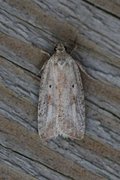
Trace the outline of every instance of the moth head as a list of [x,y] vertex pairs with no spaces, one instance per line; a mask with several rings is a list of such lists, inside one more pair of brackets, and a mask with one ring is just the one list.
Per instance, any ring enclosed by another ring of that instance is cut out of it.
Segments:
[[61,43],[59,43],[56,48],[56,52],[58,53],[65,52],[65,48],[63,44]]

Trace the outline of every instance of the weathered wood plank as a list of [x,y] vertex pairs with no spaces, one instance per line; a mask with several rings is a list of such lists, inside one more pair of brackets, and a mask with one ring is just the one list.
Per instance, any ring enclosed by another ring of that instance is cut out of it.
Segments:
[[11,166],[2,162],[1,164],[0,162],[0,179],[3,180],[8,180],[6,179],[11,180],[22,180],[20,179],[25,180],[37,180],[37,179],[29,175],[23,171],[17,169],[16,166],[12,168]]
[[100,7],[102,9],[118,17],[120,17],[120,1],[118,0],[84,0],[82,1],[88,2],[92,3],[90,4],[97,6],[95,7]]
[[[59,179],[61,180],[65,180],[70,179],[58,173],[47,167],[35,160],[31,158],[24,156],[24,154],[20,154],[18,150],[18,152],[14,151],[14,149],[11,149],[7,147],[0,145],[0,157],[2,162],[1,165],[4,169],[4,170],[3,174],[0,174],[1,176],[6,174],[5,172],[9,171],[9,168],[10,167],[14,170],[14,169],[16,170],[17,168],[18,174],[16,171],[16,176],[20,177],[19,176],[20,171],[22,175],[26,174],[25,173],[29,175],[28,177],[35,178],[36,180],[41,179],[39,180],[44,179],[44,180],[46,179],[57,180],[59,176]],[[4,163],[5,164],[9,164],[9,166],[9,167],[6,167],[4,167]],[[23,179],[27,179],[27,176],[23,176],[25,178]],[[10,176],[12,175],[8,174],[9,177],[12,177]],[[2,171],[2,168],[1,169]],[[14,178],[14,175],[13,176]]]
[[[115,56],[119,62],[120,50],[120,46],[119,42],[120,38],[119,34],[120,32],[120,21],[116,18],[111,16],[96,8],[89,4],[82,1],[70,1],[68,4],[68,1],[63,2],[59,0],[56,4],[54,1],[36,1],[38,0],[32,1],[26,0],[19,3],[15,0],[9,1],[4,2],[1,2],[1,14],[2,12],[1,21],[1,31],[10,35],[21,39],[28,42],[28,41],[38,46],[46,49],[50,49],[54,43],[58,42],[58,40],[62,40],[65,42],[69,42],[75,40],[76,35],[78,44],[83,45],[86,47],[94,49],[96,51],[106,55],[109,58]],[[76,11],[73,10],[76,8]]]
[[[30,159],[34,161],[44,165],[50,169],[63,175],[71,179],[78,179],[81,177],[85,177],[86,180],[89,176],[90,179],[97,179],[95,178],[101,179],[100,177],[93,174],[78,165],[74,162],[68,159],[66,159],[62,156],[56,152],[47,148],[48,147],[43,146],[40,140],[38,135],[27,130],[18,124],[13,122],[12,121],[1,116],[0,118],[1,120],[0,135],[1,137],[0,142],[2,145],[3,146],[7,147],[12,151],[14,151],[20,153],[21,155],[26,157],[26,159]],[[63,165],[64,163],[64,167]]]
[[[116,180],[120,179],[120,120],[120,54],[120,31],[119,10],[119,4],[117,0],[108,2],[109,1],[79,0],[81,1],[65,0],[52,1],[24,0],[20,1],[16,0],[0,0],[0,79],[0,151],[0,157],[2,164],[0,164],[0,171],[4,177],[15,179],[31,179],[78,179],[107,179]],[[49,58],[48,52],[52,55],[55,44],[59,41],[65,42],[69,50],[73,45],[76,39],[77,48],[72,53],[72,57],[80,61],[90,75],[94,77],[96,81],[90,79],[84,75],[82,75],[85,92],[86,112],[86,133],[85,138],[82,142],[66,140],[59,137],[55,140],[51,140],[45,145],[40,141],[37,130],[37,109],[39,85],[39,79],[37,75],[44,62]],[[20,177],[19,171],[22,173]]]
[[48,58],[49,57],[47,53],[36,47],[33,47],[33,46],[29,44],[19,40],[6,35],[4,33],[0,33],[0,55],[8,60],[25,69],[33,73],[34,74],[38,74],[39,71],[42,66]]

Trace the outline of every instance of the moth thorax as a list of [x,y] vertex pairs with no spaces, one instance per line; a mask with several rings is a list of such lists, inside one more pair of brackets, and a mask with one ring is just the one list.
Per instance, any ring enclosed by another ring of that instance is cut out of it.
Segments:
[[58,61],[58,65],[63,66],[64,66],[65,62],[65,59],[63,58],[59,58]]
[[65,48],[63,44],[61,43],[59,43],[56,48],[56,52],[58,53],[65,52]]

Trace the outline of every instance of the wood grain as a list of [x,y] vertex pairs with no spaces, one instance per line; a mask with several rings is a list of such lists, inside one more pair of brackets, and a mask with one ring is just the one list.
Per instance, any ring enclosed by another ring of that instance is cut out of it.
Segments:
[[83,1],[88,2],[95,6],[96,6],[100,8],[105,11],[106,11],[111,14],[116,16],[116,17],[120,18],[120,1],[116,0],[109,0],[111,1],[107,0],[99,0],[101,1],[97,0],[85,0]]
[[[86,180],[107,179],[116,180],[120,179],[120,31],[119,8],[119,4],[117,0],[113,1],[105,1],[81,0],[71,1],[58,0],[57,3],[53,1],[24,0],[20,1],[16,0],[1,0],[0,3],[0,179],[36,179],[42,180],[49,179],[54,180],[73,179],[77,180],[81,179]],[[76,48],[71,52],[71,56],[75,59],[80,61],[83,66],[90,75],[97,80],[89,79],[86,75],[82,74],[83,83],[85,92],[86,112],[86,132],[85,139],[81,141],[71,141],[59,137],[44,144],[40,140],[37,130],[37,109],[39,89],[39,80],[38,73],[44,63],[54,51],[54,47],[60,41],[65,42],[68,52],[76,43]]]

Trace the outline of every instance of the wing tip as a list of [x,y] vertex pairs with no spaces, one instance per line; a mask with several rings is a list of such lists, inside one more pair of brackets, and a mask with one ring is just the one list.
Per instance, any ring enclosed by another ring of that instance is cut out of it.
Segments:
[[57,137],[61,137],[65,139],[76,140],[83,140],[85,135],[86,134],[75,135],[71,135],[63,133],[51,134],[50,136],[49,134],[44,132],[45,133],[39,133],[40,139],[44,141],[50,140],[53,139],[57,139]]

